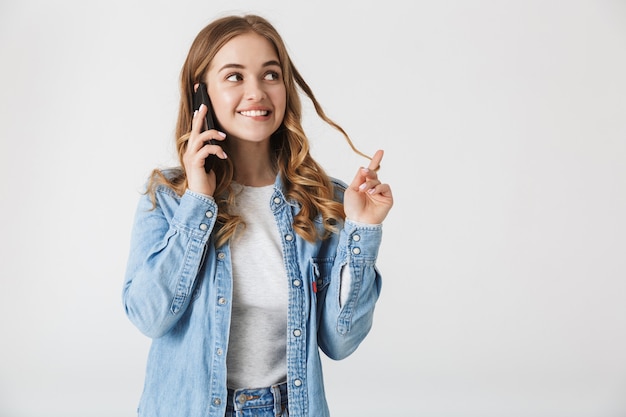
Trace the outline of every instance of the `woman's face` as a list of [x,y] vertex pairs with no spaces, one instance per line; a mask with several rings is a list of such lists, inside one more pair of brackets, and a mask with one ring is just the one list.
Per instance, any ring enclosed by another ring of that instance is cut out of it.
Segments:
[[286,91],[278,57],[271,43],[263,37],[253,32],[234,37],[219,50],[212,61],[205,80],[216,118],[222,129],[229,137],[249,141],[260,142],[268,139],[279,127],[283,120],[286,104]]

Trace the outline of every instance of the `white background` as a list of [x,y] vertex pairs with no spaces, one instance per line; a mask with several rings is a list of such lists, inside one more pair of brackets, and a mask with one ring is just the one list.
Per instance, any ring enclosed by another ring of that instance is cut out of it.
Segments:
[[[383,291],[372,332],[355,354],[341,362],[325,361],[328,397],[335,417],[412,416],[429,417],[626,417],[626,1],[319,1],[301,2],[269,0],[249,6],[246,1],[83,1],[3,0],[0,4],[0,211],[2,244],[0,268],[0,417],[132,417],[140,395],[149,340],[133,327],[122,312],[121,292],[132,219],[142,184],[152,167],[174,164],[173,134],[177,108],[179,72],[193,37],[210,20],[228,12],[257,12],[269,18],[283,35],[296,64],[329,115],[347,130],[359,148],[370,154],[380,147],[386,151],[380,176],[392,185],[396,203],[385,224],[379,266],[384,275]],[[315,157],[334,175],[348,181],[365,160],[353,154],[340,135],[319,123],[309,110],[306,122]]]

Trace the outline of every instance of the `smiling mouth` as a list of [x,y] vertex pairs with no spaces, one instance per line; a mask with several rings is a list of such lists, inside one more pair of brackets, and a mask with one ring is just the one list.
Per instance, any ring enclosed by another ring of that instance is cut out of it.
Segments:
[[244,111],[238,112],[242,115],[249,117],[254,117],[265,116],[269,114],[269,111],[265,110],[252,110],[248,111]]

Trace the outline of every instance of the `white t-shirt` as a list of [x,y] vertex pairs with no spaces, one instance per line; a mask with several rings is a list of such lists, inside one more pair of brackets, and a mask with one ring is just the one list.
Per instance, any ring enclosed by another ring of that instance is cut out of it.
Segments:
[[233,207],[233,212],[242,216],[246,226],[240,229],[231,243],[231,250],[233,273],[233,300],[231,325],[227,361],[228,386],[232,389],[266,387],[286,380],[286,356],[288,297],[288,285],[286,271],[283,261],[282,248],[277,225],[270,207],[270,199],[274,189],[273,185],[260,187],[251,187],[234,184],[235,192],[242,190],[236,197],[236,207]]

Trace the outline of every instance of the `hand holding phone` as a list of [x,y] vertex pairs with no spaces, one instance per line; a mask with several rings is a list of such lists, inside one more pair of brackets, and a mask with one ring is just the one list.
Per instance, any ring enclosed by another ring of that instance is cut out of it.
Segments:
[[[208,130],[215,129],[215,122],[212,107],[206,85],[203,83],[199,83],[198,87],[193,96],[193,110],[197,111],[203,103],[207,108],[207,112],[205,116],[205,121],[203,131]],[[205,159],[205,170],[208,174],[212,168],[213,164],[217,158],[213,153]],[[214,145],[217,143],[212,139],[204,143]]]

